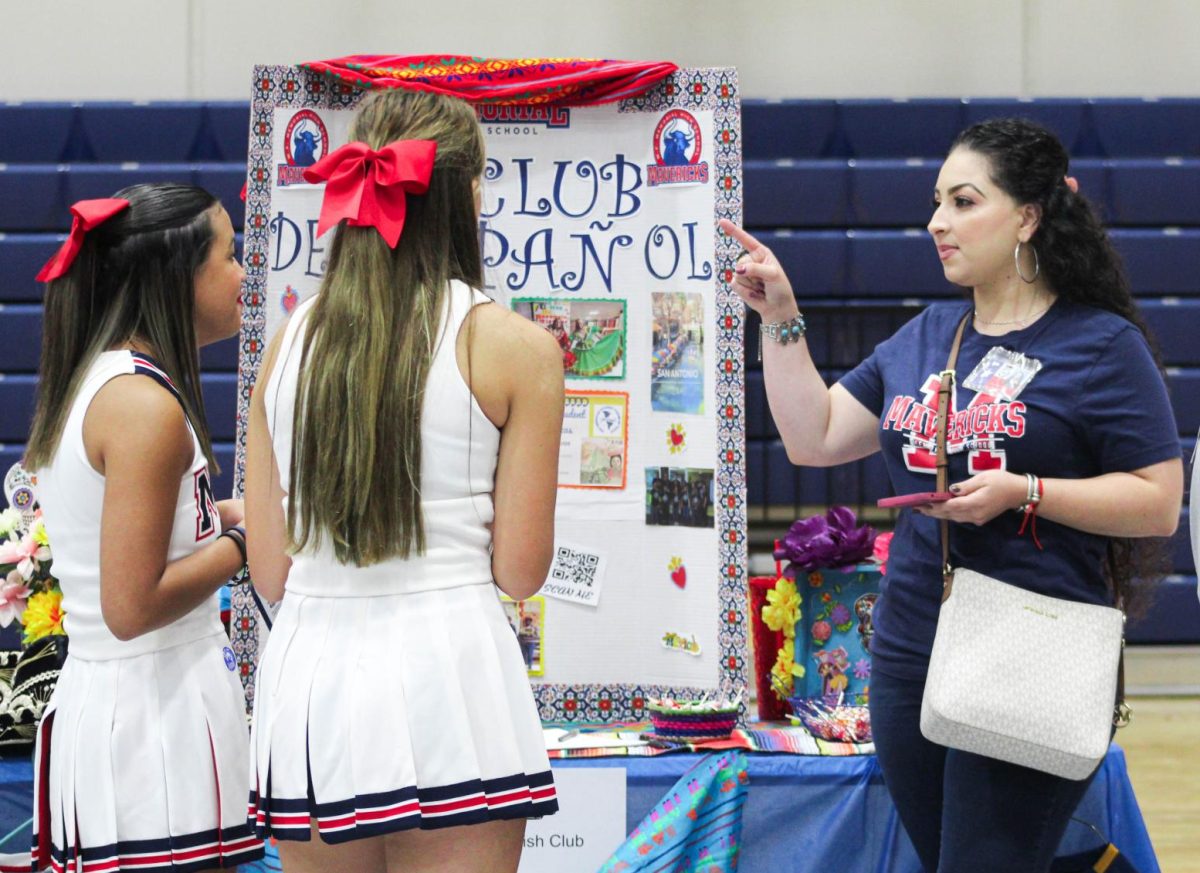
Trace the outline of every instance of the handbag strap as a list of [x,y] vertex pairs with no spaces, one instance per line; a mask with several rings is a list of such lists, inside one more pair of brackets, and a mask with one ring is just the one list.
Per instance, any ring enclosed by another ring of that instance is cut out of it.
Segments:
[[[946,366],[939,376],[936,445],[936,488],[940,493],[948,489],[948,469],[947,432],[951,398],[954,390],[955,368],[966,325],[972,314],[968,312],[959,323],[952,344]],[[946,519],[939,520],[942,559],[943,583],[942,603],[950,596],[953,585],[953,569],[950,564],[949,523]],[[1118,665],[1118,683],[1116,704],[1114,710],[1114,725],[1118,728],[1126,726],[1130,719],[1130,709],[1125,701],[1124,674],[1124,640]],[[1110,540],[1108,551],[1110,566],[1113,560],[1113,552]],[[1117,603],[1123,613],[1124,603]]]
[[[951,399],[954,391],[955,375],[955,367],[966,325],[972,313],[968,312],[962,319],[957,328],[946,365],[939,377],[936,444],[936,488],[940,493],[948,489],[948,469],[947,430]],[[943,585],[942,602],[950,596],[953,582],[953,571],[950,563],[949,524],[947,520],[943,519],[939,521],[942,558]]]

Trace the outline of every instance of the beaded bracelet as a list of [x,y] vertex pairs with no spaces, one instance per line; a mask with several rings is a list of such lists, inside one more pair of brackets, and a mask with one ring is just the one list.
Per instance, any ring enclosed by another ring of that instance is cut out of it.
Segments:
[[803,314],[798,314],[792,318],[778,323],[760,323],[758,360],[762,362],[762,340],[764,336],[775,342],[785,345],[791,342],[797,342],[806,334],[807,326]]

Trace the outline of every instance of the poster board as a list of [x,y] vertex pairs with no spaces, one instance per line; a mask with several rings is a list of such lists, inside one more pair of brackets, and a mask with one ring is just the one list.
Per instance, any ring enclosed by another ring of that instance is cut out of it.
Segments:
[[[740,108],[735,70],[685,68],[638,97],[596,107],[479,106],[488,154],[480,227],[488,295],[556,334],[564,353],[567,400],[561,451],[554,566],[542,595],[539,672],[530,679],[544,721],[644,720],[650,697],[735,696],[745,690],[747,669],[745,461],[742,330],[743,305],[729,286],[739,246],[716,230],[718,217],[741,222]],[[254,70],[244,254],[247,277],[239,367],[239,422],[236,481],[241,488],[247,403],[266,345],[297,305],[317,291],[330,238],[315,235],[323,187],[303,182],[303,167],[346,142],[354,108],[366,92],[298,67],[265,65]],[[252,700],[254,668],[267,631],[248,591],[237,591],[233,601],[234,650]]]

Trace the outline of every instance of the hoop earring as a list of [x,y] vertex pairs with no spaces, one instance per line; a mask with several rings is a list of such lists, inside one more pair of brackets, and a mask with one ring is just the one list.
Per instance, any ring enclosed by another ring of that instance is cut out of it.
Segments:
[[1014,251],[1014,260],[1017,273],[1021,280],[1027,284],[1033,284],[1037,279],[1040,274],[1040,263],[1036,248],[1031,245],[1035,259],[1035,270],[1032,278],[1026,278],[1022,271],[1020,261],[1020,253],[1021,247],[1024,243],[1019,240]]

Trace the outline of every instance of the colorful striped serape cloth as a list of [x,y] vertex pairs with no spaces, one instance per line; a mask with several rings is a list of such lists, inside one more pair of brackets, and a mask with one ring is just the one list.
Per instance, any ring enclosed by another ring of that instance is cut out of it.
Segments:
[[[613,746],[590,748],[553,749],[547,752],[551,759],[564,759],[618,756],[654,756],[671,752],[691,752],[700,753],[734,749],[756,752],[822,756],[850,756],[874,754],[873,743],[832,742],[816,738],[802,727],[775,726],[750,729],[735,729],[729,738],[698,743],[679,743],[656,740],[649,732],[649,723],[645,723],[643,737],[650,742],[640,746]],[[592,726],[584,729],[591,733],[637,729],[638,725],[624,724],[620,726]]]
[[303,63],[302,68],[331,76],[344,83],[363,88],[399,87],[435,92],[478,104],[507,105],[592,105],[611,102],[640,95],[678,69],[674,63],[568,58],[496,59],[454,55],[353,55],[339,58]]

